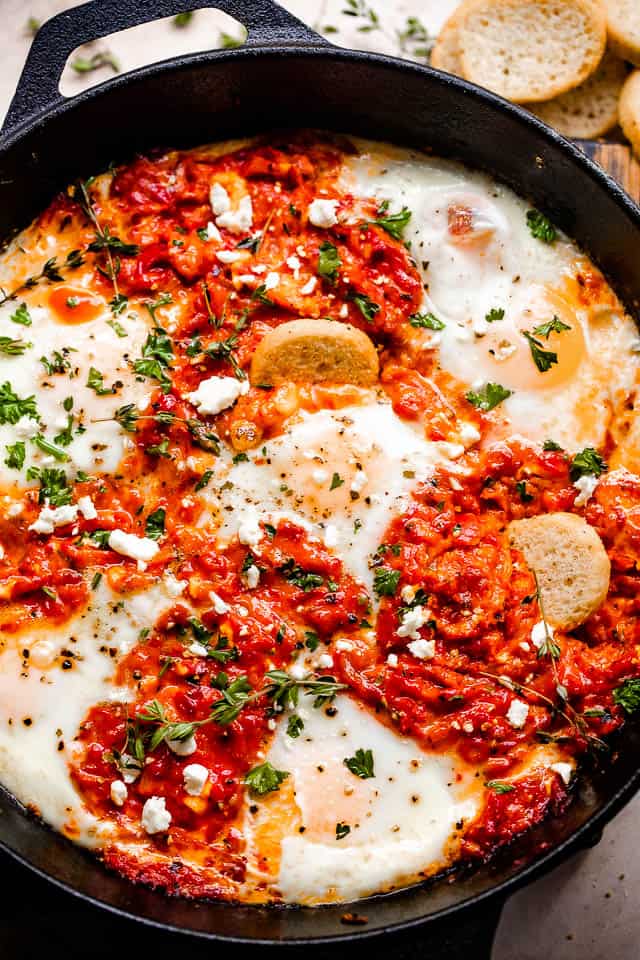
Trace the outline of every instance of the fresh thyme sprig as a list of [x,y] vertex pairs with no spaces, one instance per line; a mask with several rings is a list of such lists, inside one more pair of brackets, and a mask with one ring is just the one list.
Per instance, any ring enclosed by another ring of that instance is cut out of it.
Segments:
[[76,269],[85,262],[83,252],[78,249],[74,249],[69,252],[63,262],[59,263],[56,257],[49,258],[38,273],[29,277],[10,292],[0,288],[0,305],[16,299],[21,293],[38,285],[43,279],[51,283],[61,282],[65,279],[61,271]]

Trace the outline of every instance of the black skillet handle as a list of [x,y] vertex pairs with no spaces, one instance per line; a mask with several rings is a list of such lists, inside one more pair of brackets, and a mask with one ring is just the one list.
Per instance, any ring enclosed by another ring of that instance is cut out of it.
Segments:
[[64,99],[59,91],[59,82],[69,55],[80,45],[125,29],[162,18],[207,7],[221,10],[243,24],[247,30],[247,45],[284,44],[324,45],[328,42],[271,0],[93,0],[53,17],[42,25],[33,42],[2,130],[3,135],[24,120],[44,111]]

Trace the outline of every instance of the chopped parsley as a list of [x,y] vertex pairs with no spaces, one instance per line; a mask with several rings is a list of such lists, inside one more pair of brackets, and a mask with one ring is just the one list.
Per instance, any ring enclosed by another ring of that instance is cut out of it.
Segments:
[[[135,361],[134,366],[135,372],[142,375],[159,381],[165,393],[171,388],[171,382],[166,372],[170,368],[174,355],[172,340],[161,327],[156,327],[148,336],[142,350],[142,358]],[[155,309],[164,303],[171,302],[160,298],[157,302],[146,304],[147,308],[155,320]]]
[[27,473],[27,479],[40,479],[39,503],[43,504],[47,500],[52,508],[71,504],[72,493],[68,485],[64,470],[57,468],[44,468],[32,467]]
[[340,840],[346,836],[351,832],[351,827],[347,824],[343,822],[337,822],[336,825],[335,832],[336,840]]
[[349,297],[359,310],[367,322],[372,323],[379,312],[381,308],[380,305],[371,300],[366,294],[357,293]]
[[558,364],[558,357],[556,352],[545,350],[542,343],[533,336],[530,331],[521,331],[529,344],[532,358],[536,366],[541,373],[547,372],[552,366]]
[[292,738],[296,738],[300,736],[300,734],[304,727],[304,723],[301,717],[296,714],[294,714],[289,717],[287,727],[287,735]]
[[374,761],[371,749],[364,750],[359,748],[353,757],[343,759],[344,765],[356,776],[362,779],[368,779],[375,777],[374,768]]
[[498,794],[505,794],[511,792],[516,788],[511,784],[503,781],[493,780],[486,782],[485,786],[492,790]]
[[145,525],[145,536],[154,540],[158,540],[165,534],[165,526],[166,510],[163,508],[159,508],[148,515]]
[[197,482],[195,488],[196,492],[198,492],[205,488],[213,477],[214,471],[208,468],[202,475]]
[[324,579],[321,575],[304,570],[300,565],[296,564],[293,558],[289,558],[283,565],[278,568],[278,572],[289,582],[300,589],[306,592],[322,587]]
[[411,211],[404,205],[399,213],[392,214],[388,214],[389,201],[385,201],[377,211],[376,218],[368,223],[381,228],[396,240],[402,241],[404,230],[412,216]]
[[492,410],[502,402],[512,395],[512,391],[499,384],[492,382],[487,382],[478,392],[470,391],[466,394],[466,398],[473,406],[482,411],[486,412]]
[[4,461],[5,465],[11,469],[21,470],[24,465],[26,453],[25,443],[22,441],[17,441],[15,444],[5,446],[7,455]]
[[9,318],[11,322],[25,326],[32,326],[32,319],[26,304],[23,302]]
[[89,370],[86,386],[94,390],[96,394],[100,396],[114,393],[113,387],[105,387],[103,374],[94,367],[92,365]]
[[535,238],[541,240],[543,243],[551,245],[557,240],[557,232],[555,228],[548,218],[534,208],[527,212],[526,219],[531,235]]
[[373,587],[375,592],[378,597],[395,595],[400,577],[400,571],[391,569],[387,567],[379,567],[375,569]]
[[23,417],[27,417],[38,420],[38,414],[34,395],[24,398],[20,398],[13,390],[9,382],[0,385],[0,424],[10,424],[14,425]]
[[340,476],[337,472],[334,472],[332,478],[330,488],[330,492],[338,488],[343,485],[345,481]]
[[497,322],[503,320],[505,316],[505,312],[504,308],[491,308],[485,316],[485,322],[490,323]]
[[597,477],[607,470],[607,464],[598,452],[593,447],[587,447],[574,456],[571,462],[570,469],[570,478],[572,483],[575,483],[581,476],[592,475]]
[[49,359],[43,355],[40,360],[49,376],[57,374],[62,374],[71,369],[71,364],[64,354],[65,348],[63,348],[63,352],[54,351]]
[[331,283],[336,283],[342,263],[337,247],[328,241],[321,244],[319,251],[317,266],[317,274],[324,279]]
[[522,503],[526,503],[530,502],[534,499],[533,495],[528,493],[526,486],[526,481],[523,480],[516,482],[516,488]]
[[552,332],[558,333],[558,334],[571,329],[570,325],[566,324],[560,320],[558,316],[554,314],[552,320],[544,322],[533,330],[533,335],[545,337],[547,340]]
[[248,771],[244,778],[244,783],[248,786],[251,793],[258,796],[263,796],[269,793],[277,791],[282,783],[289,777],[289,772],[277,770],[270,762],[266,761]]
[[445,328],[445,323],[429,311],[428,313],[422,314],[417,313],[410,316],[409,321],[410,325],[416,328],[423,328],[435,331],[439,331]]
[[640,709],[640,678],[633,678],[625,681],[614,690],[613,695],[614,702],[624,710],[627,714],[631,714]]
[[549,452],[547,451],[552,451],[561,452],[563,449],[559,444],[551,439],[545,439],[543,446],[543,450]]

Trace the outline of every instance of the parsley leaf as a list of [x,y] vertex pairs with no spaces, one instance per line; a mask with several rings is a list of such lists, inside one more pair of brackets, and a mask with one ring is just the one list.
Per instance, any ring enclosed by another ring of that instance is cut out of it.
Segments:
[[530,332],[526,330],[522,332],[529,344],[533,361],[540,372],[546,372],[554,365],[558,363],[557,352],[544,350],[542,343],[533,336]]
[[371,300],[367,295],[355,293],[350,298],[359,310],[367,322],[372,323],[379,312],[381,308],[380,305]]
[[591,447],[587,447],[574,456],[571,462],[570,469],[570,478],[573,483],[581,477],[587,475],[599,476],[608,469],[608,465],[597,451]]
[[501,321],[505,315],[505,310],[502,308],[491,308],[485,316],[485,322],[490,323]]
[[470,391],[466,394],[466,399],[479,410],[487,412],[493,409],[510,396],[512,395],[512,391],[494,382],[487,382],[478,392]]
[[540,325],[533,330],[533,334],[537,336],[542,336],[548,339],[551,332],[560,333],[571,329],[571,327],[560,320],[558,316],[554,315],[552,319]]
[[498,794],[505,794],[511,792],[516,788],[512,784],[501,781],[495,780],[490,781],[484,785]]
[[157,510],[148,515],[145,525],[145,536],[154,540],[158,540],[165,534],[165,526],[166,510],[163,508],[158,508]]
[[343,485],[345,481],[340,476],[337,472],[334,472],[332,478],[330,488],[330,492],[338,488]]
[[319,254],[317,266],[317,274],[331,283],[333,283],[337,280],[342,262],[337,247],[328,241],[321,244],[319,250]]
[[378,211],[376,218],[368,222],[381,228],[396,240],[401,241],[403,237],[404,230],[412,216],[411,211],[404,205],[399,213],[387,215],[388,202],[385,202]]
[[424,328],[436,331],[442,330],[446,327],[445,323],[429,311],[428,313],[422,314],[417,313],[410,316],[409,321],[410,325],[416,328]]
[[284,771],[277,770],[270,762],[266,762],[255,767],[248,771],[244,778],[244,782],[249,788],[252,794],[259,796],[263,796],[269,793],[277,791],[282,783],[289,777],[289,773]]
[[282,566],[278,568],[278,571],[286,580],[305,592],[309,592],[322,586],[325,581],[321,575],[306,571],[290,557]]
[[343,763],[354,775],[362,779],[367,779],[375,777],[373,755],[371,749],[365,750],[359,748],[353,757],[344,759]]
[[115,391],[110,387],[105,387],[104,382],[103,374],[92,366],[89,370],[86,386],[94,390],[97,395],[100,396],[111,394]]
[[[174,356],[173,345],[171,339],[162,328],[156,327],[148,336],[142,350],[142,358],[135,361],[134,366],[135,372],[159,381],[166,393],[171,385],[171,380],[167,377],[166,370],[171,368],[171,362]],[[160,299],[156,302],[146,304],[148,310],[155,319],[155,309],[160,305],[169,301]]]
[[294,714],[289,717],[287,727],[287,735],[292,738],[298,738],[304,726],[304,722],[298,714]]
[[640,678],[633,678],[625,681],[613,691],[613,696],[614,702],[621,707],[627,714],[631,714],[640,709]]
[[373,587],[375,592],[378,597],[395,595],[400,577],[400,571],[391,569],[386,567],[379,567],[375,570]]
[[40,480],[39,503],[42,504],[47,500],[52,507],[67,505],[71,503],[71,490],[67,484],[67,478],[64,470],[57,468],[34,468],[28,472],[28,479],[38,478]]
[[9,423],[14,425],[23,417],[27,417],[38,420],[38,414],[35,401],[35,396],[32,395],[26,398],[21,398],[16,395],[8,381],[0,386],[0,424],[5,424]]
[[555,228],[548,219],[541,213],[534,209],[527,211],[526,219],[531,235],[535,238],[540,240],[546,244],[553,244],[557,238],[557,232]]
[[9,318],[11,322],[25,326],[32,326],[32,319],[27,307],[26,303],[23,302]]
[[337,822],[336,825],[336,840],[340,840],[346,836],[351,832],[351,827],[347,824],[343,822]]
[[25,443],[22,441],[18,441],[14,444],[5,446],[7,455],[4,461],[5,465],[11,469],[21,470],[24,464],[26,453]]
[[558,443],[550,439],[544,440],[543,449],[545,451],[562,451],[563,449]]

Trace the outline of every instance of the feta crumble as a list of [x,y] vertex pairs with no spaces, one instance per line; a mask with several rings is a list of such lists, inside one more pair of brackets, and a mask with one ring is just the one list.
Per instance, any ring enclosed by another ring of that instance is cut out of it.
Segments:
[[550,765],[550,769],[558,774],[567,786],[570,782],[573,772],[573,768],[572,764],[565,762],[558,762]]
[[579,492],[574,502],[575,506],[584,506],[592,496],[599,481],[598,477],[591,475],[584,475],[574,482],[573,486]]
[[188,399],[202,414],[215,415],[232,406],[240,396],[246,394],[250,388],[247,380],[241,381],[234,377],[211,377],[201,382],[196,390],[186,395]]
[[122,807],[128,796],[128,790],[126,784],[121,780],[111,782],[110,787],[110,797],[115,806]]
[[313,225],[320,228],[328,228],[337,224],[338,220],[336,214],[338,201],[329,199],[317,198],[310,203],[308,210],[309,221]]
[[194,753],[197,747],[194,735],[192,735],[185,739],[177,740],[179,739],[166,740],[167,747],[176,755],[181,757],[188,756]]
[[397,631],[398,637],[408,637],[417,641],[420,637],[419,629],[424,626],[430,618],[430,613],[421,605],[418,605],[408,610],[403,614],[400,626]]
[[119,529],[110,532],[108,544],[110,548],[116,552],[122,555],[138,561],[148,562],[158,553],[160,548],[156,542],[150,538],[142,537],[127,533]]
[[240,201],[236,210],[228,210],[217,216],[216,222],[218,227],[225,228],[234,233],[240,234],[249,232],[252,226],[253,220],[253,216],[252,201],[250,195],[245,195]]
[[208,778],[209,772],[207,768],[200,764],[188,764],[183,770],[183,779],[185,792],[191,796],[200,796]]
[[141,822],[144,829],[148,834],[153,834],[167,831],[169,829],[172,819],[171,815],[166,808],[166,802],[164,797],[152,796],[145,803],[143,808]]
[[529,711],[529,704],[515,698],[510,705],[506,715],[507,719],[512,726],[517,729],[524,727]]
[[230,607],[215,591],[210,591],[209,597],[213,605],[214,612],[219,615],[223,615],[229,611]]
[[98,515],[97,511],[93,502],[89,496],[83,496],[78,499],[77,506],[80,512],[85,519],[90,520],[96,519]]
[[407,645],[408,650],[418,659],[432,659],[435,655],[435,640],[427,640],[420,638],[421,639],[414,640]]
[[52,534],[55,528],[66,525],[74,521],[77,517],[78,509],[76,505],[68,505],[62,506],[52,509],[47,504],[41,511],[39,517],[29,526],[29,530],[42,534]]
[[260,578],[260,569],[255,565],[251,565],[246,569],[245,574],[246,582],[249,589],[255,589],[258,585]]

